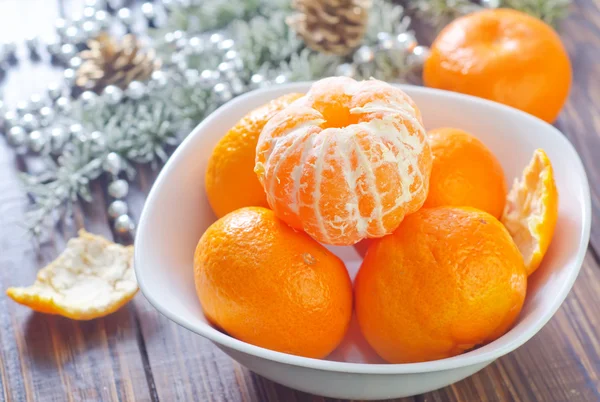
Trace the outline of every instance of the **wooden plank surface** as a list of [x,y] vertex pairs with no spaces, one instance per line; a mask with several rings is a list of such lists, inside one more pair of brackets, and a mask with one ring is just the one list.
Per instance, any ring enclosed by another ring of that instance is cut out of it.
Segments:
[[[44,400],[53,401],[191,401],[333,401],[291,390],[255,375],[230,359],[208,341],[180,327],[157,313],[140,294],[127,307],[104,319],[80,323],[57,317],[35,314],[9,300],[3,292],[8,286],[30,284],[39,268],[55,257],[76,227],[67,228],[65,236],[58,234],[38,251],[27,239],[21,225],[26,199],[16,177],[17,169],[28,168],[0,139],[0,291],[0,401]],[[597,312],[600,301],[600,229],[594,228],[592,243],[580,275],[571,293],[554,318],[527,344],[467,379],[438,391],[406,399],[402,401],[509,401],[600,401],[600,316]],[[561,32],[573,61],[574,81],[570,101],[556,124],[576,146],[585,164],[592,189],[595,220],[600,217],[600,67],[600,3],[596,0],[576,0],[571,17],[563,23]],[[53,21],[60,11],[58,0],[0,0],[0,41],[21,39],[34,33],[49,35]],[[19,68],[10,71],[2,83],[5,101],[12,104],[44,88],[46,82],[60,73],[47,67],[24,62]],[[99,202],[78,211],[76,222],[94,232],[109,236],[102,190],[97,186],[93,191]],[[128,198],[134,218],[138,219],[144,198],[156,174],[143,170]],[[82,5],[80,0],[63,0],[62,5],[66,12]]]

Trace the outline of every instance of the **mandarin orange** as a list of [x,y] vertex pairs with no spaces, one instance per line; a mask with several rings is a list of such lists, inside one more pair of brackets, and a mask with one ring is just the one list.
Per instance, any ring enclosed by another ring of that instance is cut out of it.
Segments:
[[293,93],[276,99],[249,113],[221,138],[215,147],[210,157],[205,177],[205,187],[209,202],[218,218],[236,209],[247,206],[268,206],[264,190],[253,172],[256,146],[260,132],[268,120],[280,110],[302,95]]
[[424,64],[423,77],[425,85],[477,96],[509,105],[534,115],[548,122],[555,120],[566,100],[570,88],[572,76],[570,61],[558,35],[551,27],[542,21],[519,11],[508,9],[496,9],[476,12],[457,19],[444,28],[431,46],[431,55]]
[[508,195],[505,209],[501,220],[508,230],[523,255],[528,274],[533,273],[539,266],[549,246],[553,236],[558,217],[558,194],[554,178],[553,169],[549,158],[542,149],[538,149],[534,153],[531,161],[524,170],[521,178],[515,180],[512,188]]
[[507,188],[503,169],[499,162],[489,149],[478,139],[464,131],[453,128],[441,128],[429,131],[428,136],[433,156],[433,164],[429,187],[429,192],[423,207],[452,206],[468,206],[480,209],[489,213],[499,219],[502,214],[506,198]]
[[343,262],[331,252],[304,233],[296,231],[277,218],[271,210],[259,207],[247,207],[232,212],[211,225],[202,236],[197,246],[194,261],[194,274],[197,293],[207,319],[213,324],[237,339],[262,347],[282,352],[314,358],[324,358],[340,343],[348,327],[352,312],[352,284]]
[[431,155],[419,110],[411,99],[400,89],[378,80],[358,81],[345,77],[332,77],[315,82],[308,93],[277,114],[267,123],[258,141],[255,171],[266,192],[268,203],[277,216],[296,229],[303,230],[321,243],[340,245],[351,245],[364,238],[379,237],[392,232],[405,216],[418,210],[426,198],[431,167]]
[[357,316],[362,332],[369,343],[381,357],[392,363],[420,362],[445,358],[459,354],[477,345],[492,341],[505,333],[515,322],[523,305],[526,292],[527,277],[522,257],[506,229],[497,219],[485,212],[467,207],[441,207],[428,209],[424,208],[406,218],[393,234],[373,241],[360,268],[355,284],[355,301]]

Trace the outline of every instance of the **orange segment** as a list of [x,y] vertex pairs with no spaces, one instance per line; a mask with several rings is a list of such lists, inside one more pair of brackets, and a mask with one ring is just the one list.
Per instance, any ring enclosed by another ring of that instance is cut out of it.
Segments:
[[540,264],[550,244],[555,228],[558,216],[558,194],[554,178],[552,165],[546,153],[541,149],[537,149],[534,153],[529,165],[525,168],[521,179],[516,179],[508,195],[502,221],[513,238],[523,256],[528,275],[534,272]]

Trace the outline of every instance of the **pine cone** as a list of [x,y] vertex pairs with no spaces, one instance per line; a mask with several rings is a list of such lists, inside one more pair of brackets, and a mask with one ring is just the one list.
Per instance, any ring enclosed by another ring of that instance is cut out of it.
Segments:
[[80,51],[79,56],[83,62],[76,72],[76,85],[84,89],[92,90],[99,93],[108,85],[115,85],[124,90],[132,80],[142,81],[147,80],[154,71],[160,68],[161,62],[156,57],[155,51],[151,49],[146,52],[143,51],[140,44],[135,36],[130,34],[124,36],[120,44],[107,33],[102,33],[97,37],[88,41],[89,50]]
[[293,6],[298,12],[287,19],[287,24],[299,34],[310,48],[325,53],[340,55],[346,55],[361,44],[368,22],[368,12],[371,6],[371,0],[293,0]]

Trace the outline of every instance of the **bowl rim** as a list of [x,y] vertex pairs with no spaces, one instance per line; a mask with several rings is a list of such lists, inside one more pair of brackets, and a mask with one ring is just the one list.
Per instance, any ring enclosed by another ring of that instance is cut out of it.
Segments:
[[569,140],[555,127],[536,117],[511,107],[488,100],[468,95],[442,90],[406,84],[393,84],[412,92],[427,93],[447,99],[480,104],[494,108],[507,115],[546,125],[547,130],[575,154],[575,167],[582,180],[584,194],[582,220],[581,241],[577,250],[575,265],[554,299],[554,304],[539,318],[507,344],[491,350],[472,355],[465,354],[438,360],[417,363],[387,364],[351,363],[303,357],[275,351],[244,342],[221,332],[209,325],[200,326],[181,319],[175,311],[163,306],[160,302],[149,290],[139,262],[143,260],[142,251],[146,242],[146,225],[149,206],[153,204],[159,189],[179,160],[183,158],[187,147],[195,136],[214,120],[221,117],[223,111],[243,104],[253,97],[278,93],[305,91],[312,82],[308,81],[275,86],[254,90],[237,97],[221,106],[199,123],[177,148],[160,172],[146,199],[141,215],[135,241],[134,258],[134,267],[139,287],[151,305],[168,318],[185,328],[202,336],[221,346],[249,355],[284,364],[325,371],[366,374],[411,374],[454,369],[493,361],[497,358],[511,352],[529,340],[551,319],[567,296],[579,273],[587,251],[591,227],[591,201],[589,184],[584,166],[578,153]]

